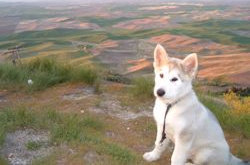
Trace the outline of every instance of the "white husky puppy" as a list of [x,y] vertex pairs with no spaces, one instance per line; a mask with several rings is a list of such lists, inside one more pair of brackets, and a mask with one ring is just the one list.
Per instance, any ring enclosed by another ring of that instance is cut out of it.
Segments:
[[[194,53],[189,55],[183,60],[169,57],[163,47],[158,44],[155,49],[154,54],[154,60],[155,82],[154,93],[156,97],[153,113],[157,126],[157,132],[154,149],[150,152],[144,153],[143,158],[147,161],[154,161],[160,158],[161,155],[172,141],[174,144],[174,150],[171,159],[171,165],[185,165],[189,160],[196,165],[243,165],[250,164],[245,161],[243,161],[233,156],[226,141],[221,127],[214,115],[198,100],[196,95],[192,88],[192,81],[196,75],[198,64],[197,55]],[[163,138],[165,134],[167,138]]]

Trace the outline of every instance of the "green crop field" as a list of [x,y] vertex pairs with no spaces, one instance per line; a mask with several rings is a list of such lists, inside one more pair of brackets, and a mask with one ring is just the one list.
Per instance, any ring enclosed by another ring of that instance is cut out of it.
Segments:
[[249,31],[250,27],[250,22],[248,21],[232,20],[209,20],[205,21],[187,23],[183,23],[180,27],[172,29],[166,30],[172,34],[181,35],[186,35],[197,38],[205,39],[209,39],[215,42],[228,45],[237,45],[241,47],[245,48],[248,50],[250,49],[249,45],[250,41],[250,37],[248,36],[243,36],[233,33],[233,31],[241,31],[239,30],[245,31]]

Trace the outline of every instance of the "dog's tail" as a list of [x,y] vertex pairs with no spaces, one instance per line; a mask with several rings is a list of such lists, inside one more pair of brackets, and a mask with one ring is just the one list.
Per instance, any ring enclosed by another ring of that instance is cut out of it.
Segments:
[[250,161],[248,161],[242,160],[238,158],[233,155],[231,157],[231,161],[230,165],[250,165]]

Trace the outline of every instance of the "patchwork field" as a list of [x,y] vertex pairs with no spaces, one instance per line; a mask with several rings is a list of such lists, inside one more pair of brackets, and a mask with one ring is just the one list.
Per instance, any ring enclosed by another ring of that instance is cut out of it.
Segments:
[[[239,55],[240,59],[244,56],[246,62],[250,57],[246,55],[249,51],[249,31],[250,25],[248,19],[247,9],[245,7],[221,6],[199,4],[173,3],[162,5],[149,4],[143,5],[126,5],[116,4],[110,6],[105,4],[96,6],[90,5],[76,6],[78,5],[58,6],[52,5],[43,7],[32,4],[25,6],[11,5],[12,10],[17,9],[17,13],[13,18],[13,13],[3,8],[2,13],[0,30],[4,35],[0,36],[0,49],[2,54],[10,48],[17,46],[22,46],[21,55],[22,58],[27,58],[51,56],[61,59],[70,59],[74,62],[80,63],[86,61],[97,60],[101,63],[114,69],[117,73],[128,75],[131,73],[147,74],[151,73],[152,52],[156,43],[160,43],[166,47],[170,55],[182,57],[186,54],[194,52],[198,53],[201,63],[199,78],[212,79],[221,76],[229,77],[226,80],[236,83],[243,84],[248,84],[244,78],[237,82],[235,76],[230,69],[227,73],[227,70],[212,75],[207,67],[211,65],[203,66],[203,61],[207,59],[207,56],[220,56],[229,55],[228,57]],[[248,75],[248,66],[243,69],[238,69],[233,73]],[[233,68],[238,68],[238,62],[227,64]],[[210,58],[208,63],[212,63],[217,58]],[[139,62],[131,63],[131,60],[142,60],[142,63]],[[40,12],[32,14],[35,10]],[[11,16],[8,20],[6,16]],[[3,55],[7,57],[11,55]],[[223,63],[222,59],[219,63]]]
[[98,25],[86,22],[74,21],[76,20],[71,21],[70,18],[64,17],[57,17],[53,18],[38,20],[29,20],[20,22],[17,26],[15,31],[16,33],[26,31],[50,30],[51,29],[63,28],[66,29],[66,28],[71,29],[97,29],[98,27]]
[[249,65],[250,61],[250,53],[241,53],[237,54],[232,54],[218,55],[202,57],[200,60],[201,65],[201,69],[198,74],[198,77],[203,78],[210,78],[223,77],[223,75],[225,79],[229,78],[229,82],[238,83],[239,83],[245,86],[249,86],[250,85],[248,81],[250,77],[249,71],[250,67]]
[[120,23],[113,26],[115,28],[127,29],[131,30],[144,29],[161,28],[165,28],[168,27],[168,21],[169,17],[167,16],[154,16],[150,17],[142,19],[137,19]]

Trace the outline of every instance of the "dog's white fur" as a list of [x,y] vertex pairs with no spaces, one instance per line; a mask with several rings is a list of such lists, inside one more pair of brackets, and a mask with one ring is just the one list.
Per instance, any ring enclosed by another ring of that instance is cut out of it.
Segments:
[[[154,149],[150,152],[144,153],[143,158],[150,162],[159,159],[161,155],[171,142],[173,142],[175,147],[171,159],[171,165],[185,165],[189,159],[196,165],[236,165],[245,164],[241,160],[233,156],[225,139],[222,129],[214,115],[205,107],[199,101],[195,93],[192,89],[192,81],[194,78],[197,71],[198,65],[197,55],[195,54],[188,55],[184,60],[174,58],[170,58],[163,47],[158,44],[155,49],[154,54],[155,83],[154,92],[156,98],[153,113],[157,126],[157,132]],[[176,102],[169,111],[166,118],[166,127],[165,131],[168,138],[161,143],[163,125],[165,112],[166,112],[167,104]],[[161,97],[157,96],[157,90],[162,88],[165,92],[165,95]],[[177,80],[173,82],[173,78],[177,78]]]

